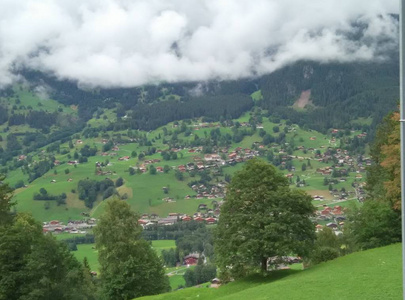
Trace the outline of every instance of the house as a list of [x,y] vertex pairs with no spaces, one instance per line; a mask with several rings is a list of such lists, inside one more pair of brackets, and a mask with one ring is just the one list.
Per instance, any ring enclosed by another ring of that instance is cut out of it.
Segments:
[[187,216],[186,216],[182,218],[182,221],[190,221],[193,219],[191,217]]
[[207,218],[205,220],[207,224],[214,224],[216,221],[216,219],[211,217]]
[[339,226],[335,223],[330,223],[326,224],[326,226],[333,229],[337,229],[338,227]]
[[198,253],[192,253],[184,257],[184,264],[187,265],[197,265],[198,261],[198,260],[200,256]]
[[161,166],[157,167],[156,166],[156,171],[159,172],[161,172],[162,174],[163,170],[164,172],[163,167],[159,167]]

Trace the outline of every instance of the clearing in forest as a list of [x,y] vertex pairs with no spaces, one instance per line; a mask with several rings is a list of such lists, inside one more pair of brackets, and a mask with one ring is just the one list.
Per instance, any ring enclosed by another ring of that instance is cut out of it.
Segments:
[[312,103],[312,101],[310,99],[311,94],[311,90],[304,90],[306,91],[302,91],[302,92],[299,99],[294,103],[293,107],[296,108],[305,108],[306,105],[311,105]]

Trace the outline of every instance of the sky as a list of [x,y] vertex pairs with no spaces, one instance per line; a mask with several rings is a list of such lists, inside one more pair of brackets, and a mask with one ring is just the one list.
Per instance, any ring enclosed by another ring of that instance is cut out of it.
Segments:
[[[390,14],[399,12],[399,1],[391,0],[176,0],[0,0],[0,87],[4,87],[22,79],[18,71],[24,69],[38,70],[51,74],[61,80],[72,80],[86,87],[130,87],[163,82],[174,82],[236,79],[267,74],[300,60],[312,60],[320,62],[338,61],[345,62],[382,59],[385,50],[398,47],[398,23]],[[364,25],[360,38],[352,39],[359,27],[352,24]]]

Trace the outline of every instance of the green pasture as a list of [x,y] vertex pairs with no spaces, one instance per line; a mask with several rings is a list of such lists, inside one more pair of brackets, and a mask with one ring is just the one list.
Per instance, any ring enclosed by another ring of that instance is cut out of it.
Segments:
[[401,243],[389,246],[355,253],[327,262],[323,263],[306,270],[287,270],[277,271],[266,277],[253,276],[224,285],[217,289],[207,288],[190,288],[170,293],[140,298],[153,300],[168,300],[197,299],[201,300],[222,299],[230,299],[234,300],[245,299],[264,299],[321,300],[325,299],[332,300],[354,300],[363,299],[367,300],[394,299],[402,299],[402,280]]

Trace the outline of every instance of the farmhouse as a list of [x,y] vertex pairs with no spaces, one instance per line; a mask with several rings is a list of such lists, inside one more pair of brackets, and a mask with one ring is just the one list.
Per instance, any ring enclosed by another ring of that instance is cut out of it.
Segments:
[[200,256],[198,253],[192,253],[184,257],[184,264],[187,265],[196,265],[198,262],[198,260]]

